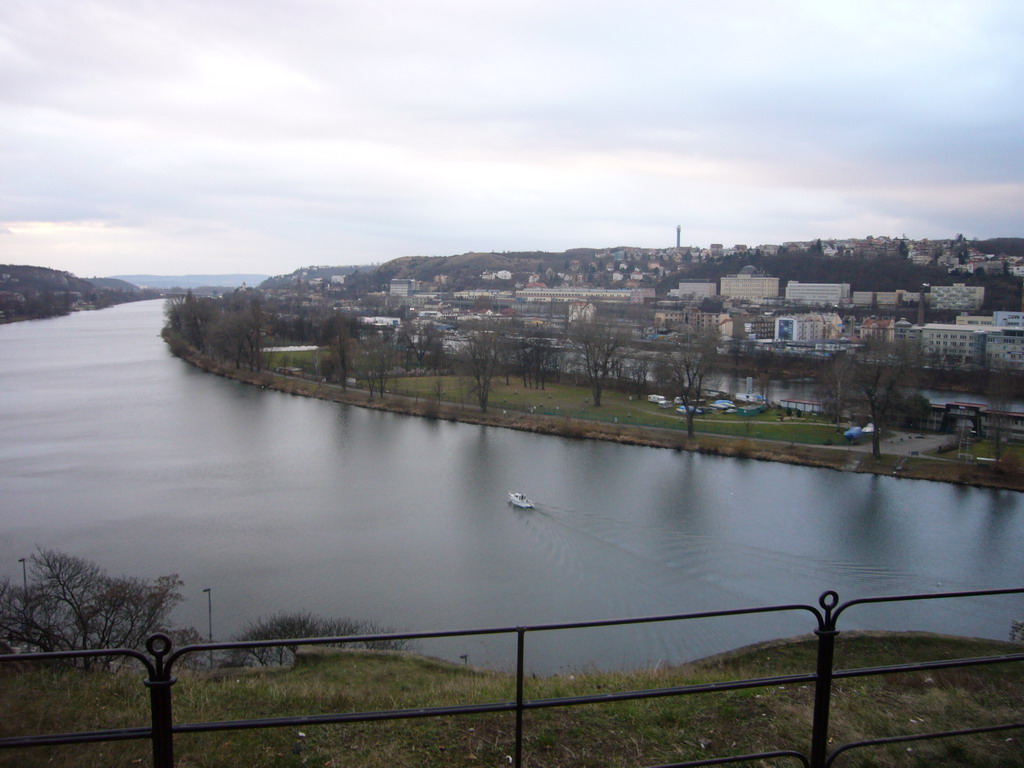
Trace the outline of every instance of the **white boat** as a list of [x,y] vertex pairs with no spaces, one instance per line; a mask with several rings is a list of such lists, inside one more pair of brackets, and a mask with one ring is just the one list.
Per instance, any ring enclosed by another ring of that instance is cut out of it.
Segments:
[[517,492],[508,492],[508,502],[514,506],[525,509],[533,509],[534,505],[523,493]]

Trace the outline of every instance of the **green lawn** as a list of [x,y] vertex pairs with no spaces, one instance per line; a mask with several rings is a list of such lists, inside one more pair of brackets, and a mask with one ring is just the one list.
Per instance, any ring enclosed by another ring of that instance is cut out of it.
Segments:
[[[543,390],[523,387],[521,381],[500,379],[494,383],[489,400],[489,409],[493,411],[506,409],[634,425],[678,429],[685,429],[685,418],[673,408],[662,408],[655,404],[619,391],[603,391],[600,407],[592,405],[592,394],[589,388],[562,383],[548,384]],[[700,432],[768,439],[816,445],[840,444],[844,442],[841,434],[836,432],[833,424],[814,416],[786,417],[784,411],[775,409],[751,417],[717,412],[695,416],[695,429]],[[443,400],[472,404],[476,403],[471,378],[451,376],[443,377],[425,376],[394,379],[389,386],[390,391],[427,398],[436,397],[436,383],[440,377]]]

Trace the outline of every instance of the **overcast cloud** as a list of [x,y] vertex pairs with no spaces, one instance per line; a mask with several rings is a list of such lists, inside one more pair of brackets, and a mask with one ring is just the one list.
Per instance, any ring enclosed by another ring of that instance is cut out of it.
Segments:
[[0,6],[0,263],[37,264],[88,276],[124,273],[287,272],[307,264],[369,263],[406,255],[444,255],[474,250],[559,250],[579,246],[672,246],[679,223],[685,244],[777,243],[784,240],[889,234],[931,238],[1023,235],[1024,197],[1024,3],[989,1],[758,0],[597,2],[515,0],[418,2],[271,0],[5,0]]

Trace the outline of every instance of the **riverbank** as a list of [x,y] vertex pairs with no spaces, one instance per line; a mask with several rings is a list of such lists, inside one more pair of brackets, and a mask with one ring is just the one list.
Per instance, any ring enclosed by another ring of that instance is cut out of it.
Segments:
[[901,441],[911,435],[896,435],[888,440],[885,448],[894,445],[899,447],[876,461],[863,445],[858,451],[846,446],[812,446],[753,437],[699,434],[690,439],[680,430],[597,421],[567,416],[553,416],[504,410],[493,408],[485,412],[469,405],[393,394],[371,397],[369,392],[266,371],[254,372],[223,364],[197,353],[186,344],[165,332],[163,336],[173,354],[204,371],[259,387],[361,407],[420,417],[498,427],[571,438],[611,441],[631,445],[662,448],[744,459],[753,459],[844,471],[857,472],[1024,492],[1024,476],[1019,469],[1008,471],[1003,467],[968,464],[923,455],[923,450],[912,451],[912,443]]

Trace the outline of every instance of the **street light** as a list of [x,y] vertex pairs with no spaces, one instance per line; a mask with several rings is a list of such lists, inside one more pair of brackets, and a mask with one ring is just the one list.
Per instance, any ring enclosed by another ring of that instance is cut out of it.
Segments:
[[[208,602],[208,638],[211,645],[213,641],[212,624],[212,588],[204,588],[202,591],[207,594]],[[209,660],[210,668],[213,669],[213,652],[211,648],[209,652]]]
[[17,561],[22,564],[23,575],[23,579],[24,599],[28,600],[27,599],[28,590],[27,577],[27,573],[26,558],[21,558]]

